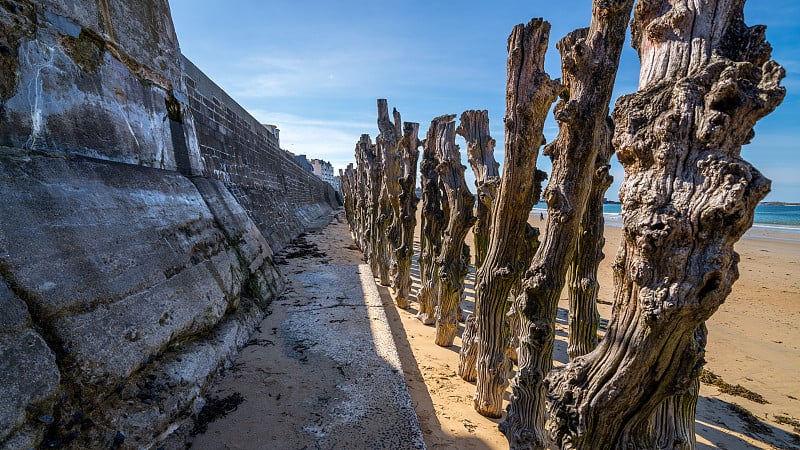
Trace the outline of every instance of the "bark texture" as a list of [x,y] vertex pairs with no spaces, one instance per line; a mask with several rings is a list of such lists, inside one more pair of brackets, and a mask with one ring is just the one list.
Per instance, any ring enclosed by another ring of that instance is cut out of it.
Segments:
[[380,211],[379,199],[382,185],[380,161],[376,148],[368,134],[362,134],[355,148],[358,173],[359,208],[358,207],[359,226],[356,234],[360,236],[359,244],[369,265],[374,277],[378,278],[380,273],[379,260],[379,247],[383,245],[383,238],[378,226]]
[[613,154],[611,139],[613,132],[613,124],[609,117],[599,139],[599,148],[595,163],[595,168],[588,198],[568,275],[569,322],[568,343],[568,356],[572,359],[592,351],[598,344],[597,334],[600,318],[597,306],[597,299],[599,288],[597,277],[598,266],[605,256],[602,251],[605,241],[603,234],[604,227],[603,204],[605,193],[613,181],[610,171],[610,159]]
[[605,1],[593,1],[591,28],[572,31],[556,45],[562,56],[562,76],[564,84],[560,100],[555,109],[555,117],[559,125],[559,133],[554,142],[545,147],[545,154],[552,158],[553,169],[544,197],[548,204],[548,219],[543,239],[523,282],[523,294],[517,298],[517,309],[522,313],[518,357],[519,370],[512,386],[512,394],[508,414],[501,427],[512,448],[544,448],[548,445],[544,431],[546,388],[545,377],[552,367],[552,355],[556,314],[559,297],[565,282],[566,269],[573,255],[598,151],[606,121],[611,94],[633,0]]
[[743,0],[693,3],[658,1],[639,1],[632,24],[633,41],[643,61],[639,92],[621,98],[616,105],[614,144],[626,174],[621,190],[624,241],[615,260],[615,302],[607,334],[596,350],[551,373],[549,382],[551,389],[548,428],[560,448],[653,448],[646,431],[658,408],[667,398],[689,394],[703,364],[703,347],[695,331],[713,314],[728,295],[737,276],[738,257],[732,246],[752,224],[754,208],[769,190],[769,181],[740,157],[741,147],[752,139],[754,123],[778,106],[786,92],[779,84],[785,73],[770,57],[771,49],[765,39],[763,26],[747,27],[743,21]]
[[459,126],[455,132],[466,139],[467,147],[468,161],[475,175],[475,182],[478,201],[476,211],[476,220],[473,228],[475,252],[475,267],[479,268],[485,259],[488,250],[489,232],[491,221],[491,211],[500,182],[499,166],[494,157],[495,140],[490,136],[488,110],[469,110],[462,113]]
[[419,147],[422,143],[418,138],[419,124],[412,122],[403,122],[403,136],[399,145],[402,162],[402,170],[399,182],[401,189],[399,200],[399,215],[395,219],[398,223],[401,233],[399,246],[395,248],[395,260],[396,268],[395,277],[393,281],[395,300],[399,307],[407,308],[411,285],[411,276],[410,272],[414,250],[414,236],[416,225],[416,212],[419,199],[416,195],[416,175],[419,156]]
[[[467,144],[468,160],[476,178],[475,183],[478,200],[476,211],[476,221],[473,227],[475,253],[475,266],[478,270],[485,259],[488,248],[489,234],[491,222],[491,211],[500,182],[499,171],[499,165],[494,158],[495,141],[489,133],[489,119],[487,110],[469,110],[462,113],[456,133],[464,137]],[[476,363],[478,346],[475,317],[471,315],[465,322],[465,327],[462,336],[462,344],[459,354],[459,375],[465,380],[471,382],[476,380]]]
[[505,130],[505,162],[497,200],[491,217],[492,223],[486,259],[477,272],[476,287],[476,315],[478,340],[477,383],[474,405],[478,412],[487,417],[500,417],[503,395],[507,386],[511,364],[506,355],[508,332],[504,325],[508,294],[514,282],[525,269],[524,254],[529,242],[535,239],[535,234],[527,224],[530,209],[538,200],[545,175],[535,168],[539,147],[544,143],[543,128],[546,115],[558,92],[559,84],[551,80],[544,71],[544,58],[549,36],[550,24],[540,19],[533,19],[526,25],[516,25],[509,38],[508,47]]
[[435,323],[435,308],[437,304],[436,280],[438,275],[434,261],[441,249],[442,235],[447,222],[442,206],[442,198],[437,163],[436,152],[438,123],[448,116],[433,118],[423,145],[423,153],[420,165],[420,176],[422,192],[422,205],[419,268],[420,266],[420,288],[416,295],[419,306],[417,318],[425,324],[430,325]]
[[386,99],[377,99],[378,117],[377,121],[380,132],[376,140],[383,161],[383,193],[391,208],[390,217],[386,218],[386,243],[391,253],[386,258],[390,263],[392,295],[398,307],[406,309],[409,305],[410,268],[413,251],[413,234],[416,221],[415,216],[417,199],[414,193],[419,142],[418,136],[419,124],[409,123],[402,125],[400,113],[393,108],[393,122],[388,113],[388,105]]
[[436,153],[438,164],[437,169],[447,201],[448,210],[447,221],[440,252],[435,259],[438,272],[437,305],[435,309],[436,325],[435,344],[445,347],[452,346],[457,330],[457,316],[468,268],[469,258],[464,259],[464,241],[467,233],[474,223],[473,205],[475,198],[468,188],[464,176],[465,167],[461,163],[461,157],[458,147],[455,143],[455,126],[454,115],[448,115],[442,120],[436,120]]
[[469,314],[466,318],[464,324],[464,329],[462,333],[462,345],[459,354],[458,374],[464,380],[468,382],[475,382],[477,377],[476,366],[477,354],[479,343],[475,324],[476,318],[474,314]]
[[358,225],[356,216],[359,206],[358,201],[360,194],[357,190],[356,173],[354,166],[351,162],[344,171],[340,169],[340,176],[342,193],[346,219],[348,223],[354,241],[358,244],[358,239],[356,231]]

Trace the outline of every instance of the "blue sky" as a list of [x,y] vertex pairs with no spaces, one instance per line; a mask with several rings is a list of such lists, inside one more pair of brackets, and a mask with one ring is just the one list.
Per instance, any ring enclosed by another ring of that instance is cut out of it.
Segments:
[[[420,122],[422,138],[432,118],[442,114],[458,114],[467,109],[489,109],[491,135],[497,140],[496,159],[503,160],[503,126],[507,38],[514,25],[541,16],[553,25],[546,67],[552,78],[560,77],[559,57],[554,43],[574,28],[588,26],[591,0],[474,2],[447,2],[438,0],[391,2],[381,0],[361,1],[232,0],[228,2],[205,0],[169,0],[182,52],[260,121],[278,125],[283,149],[330,161],[336,170],[353,161],[353,149],[361,132],[376,136],[376,98],[385,98],[401,112],[403,120]],[[755,140],[743,148],[743,155],[774,182],[768,201],[800,201],[800,40],[800,3],[796,0],[749,0],[744,11],[747,25],[765,24],[775,60],[785,66],[787,95],[781,107],[757,124]],[[615,96],[636,91],[638,68],[637,54],[626,44],[615,88]],[[614,182],[607,195],[615,200],[623,174],[620,165],[613,161]],[[551,114],[544,131],[549,142],[557,135],[557,126]],[[549,158],[539,156],[539,167],[549,172]]]

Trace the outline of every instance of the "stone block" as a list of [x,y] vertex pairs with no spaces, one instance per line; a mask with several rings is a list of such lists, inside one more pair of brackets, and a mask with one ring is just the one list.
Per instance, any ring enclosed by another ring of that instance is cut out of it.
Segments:
[[52,417],[53,405],[59,391],[60,373],[56,363],[55,355],[40,335],[33,329],[26,305],[9,290],[4,282],[0,281],[0,387],[0,448],[13,448],[18,445],[35,446],[41,440],[46,422]]

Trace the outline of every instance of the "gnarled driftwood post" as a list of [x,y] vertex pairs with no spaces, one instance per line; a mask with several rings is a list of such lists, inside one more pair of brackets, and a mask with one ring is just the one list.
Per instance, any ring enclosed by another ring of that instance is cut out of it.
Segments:
[[403,136],[399,144],[399,148],[402,160],[402,169],[399,181],[401,192],[399,199],[399,215],[395,219],[401,232],[400,245],[395,248],[395,259],[396,269],[393,284],[395,299],[398,306],[404,308],[408,308],[408,301],[411,285],[411,277],[410,272],[414,250],[414,236],[416,224],[416,214],[418,199],[416,195],[416,174],[419,155],[419,147],[421,143],[418,138],[419,124],[412,122],[403,122]]
[[410,266],[413,253],[413,231],[416,221],[416,196],[414,192],[419,143],[418,134],[419,125],[415,123],[405,123],[405,130],[401,129],[401,116],[397,110],[393,109],[394,122],[389,118],[387,100],[378,98],[378,125],[380,133],[376,140],[383,162],[383,194],[390,205],[391,216],[387,219],[386,242],[391,253],[386,258],[391,261],[390,268],[392,295],[398,307],[407,309],[410,283]]
[[509,335],[504,327],[507,297],[515,280],[526,267],[520,263],[528,245],[527,240],[535,238],[527,224],[530,210],[538,199],[544,174],[536,169],[538,149],[544,142],[542,131],[546,115],[558,92],[558,83],[549,79],[543,69],[550,25],[541,19],[533,19],[526,25],[517,25],[509,37],[508,44],[505,132],[505,162],[498,196],[493,209],[488,251],[483,265],[478,269],[476,285],[476,314],[478,338],[477,387],[474,406],[479,413],[491,417],[499,417],[511,365],[505,354]]
[[340,176],[342,193],[346,219],[349,225],[354,241],[359,242],[356,234],[357,224],[356,214],[359,207],[358,202],[359,195],[356,191],[355,172],[354,166],[351,162],[344,171],[340,169]]
[[[495,141],[489,133],[489,119],[487,110],[469,110],[462,113],[456,133],[464,137],[467,144],[468,160],[476,177],[475,183],[478,201],[476,211],[476,221],[473,227],[475,254],[475,266],[478,271],[484,260],[488,249],[489,229],[491,222],[491,211],[500,180],[498,169],[499,165],[494,158],[494,151]],[[465,326],[462,336],[462,344],[459,354],[459,361],[458,372],[463,379],[471,382],[476,380],[476,362],[478,345],[475,327],[476,321],[474,315],[470,315],[465,322]]]
[[603,205],[605,193],[613,181],[610,171],[610,159],[613,154],[611,139],[613,132],[613,124],[609,118],[599,138],[599,145],[591,187],[577,240],[573,258],[568,271],[569,326],[568,339],[568,354],[571,359],[585,354],[593,350],[598,344],[597,332],[600,320],[597,304],[599,285],[597,274],[599,263],[604,258],[603,249],[605,241],[603,234],[604,228]]
[[437,170],[446,196],[448,208],[448,221],[445,229],[440,252],[435,259],[438,271],[437,304],[435,308],[436,325],[435,344],[446,347],[452,346],[457,330],[457,315],[463,289],[464,279],[467,273],[469,260],[464,261],[464,238],[474,222],[474,197],[467,187],[464,177],[465,168],[461,163],[460,153],[455,141],[455,128],[454,115],[448,115],[442,120],[436,120],[436,154],[438,163]]
[[462,113],[459,126],[455,132],[466,139],[468,160],[476,178],[475,182],[477,197],[476,220],[474,225],[475,267],[479,268],[485,259],[488,250],[489,230],[491,223],[491,211],[500,182],[499,166],[494,157],[495,140],[490,136],[488,110],[469,110]]
[[[614,144],[626,175],[619,195],[622,202],[623,241],[615,262],[615,302],[607,334],[595,350],[550,375],[549,428],[558,445],[573,448],[653,448],[652,416],[667,397],[690,394],[703,363],[702,333],[696,332],[725,299],[738,275],[734,244],[751,225],[755,207],[768,191],[770,182],[740,156],[741,146],[752,138],[754,124],[777,107],[786,93],[779,83],[786,72],[770,58],[771,49],[765,38],[763,26],[747,27],[743,21],[743,0],[678,3],[651,0],[638,2],[633,23],[633,41],[642,62],[639,92],[619,98],[613,117],[615,122]],[[675,409],[678,415],[692,412]]]
[[447,222],[442,206],[442,197],[437,169],[438,164],[436,154],[438,123],[448,116],[441,116],[432,120],[423,145],[423,153],[420,165],[420,176],[422,192],[422,204],[419,266],[420,270],[420,287],[416,296],[419,304],[418,319],[427,325],[435,323],[435,309],[437,302],[437,293],[435,289],[438,275],[434,261],[441,249],[442,235]]
[[589,28],[572,31],[556,45],[562,55],[563,92],[554,114],[559,126],[559,133],[555,140],[546,146],[544,153],[552,158],[553,168],[544,196],[548,204],[548,219],[542,242],[523,280],[523,294],[516,299],[520,318],[520,342],[518,358],[519,371],[512,385],[512,394],[508,414],[501,427],[512,448],[546,448],[547,440],[544,431],[546,389],[544,378],[551,369],[556,315],[559,297],[565,281],[566,270],[574,252],[599,147],[608,114],[608,108],[633,0],[606,1],[594,0],[592,7],[592,20]]
[[381,169],[380,158],[376,153],[377,149],[368,134],[362,134],[356,146],[356,156],[359,175],[358,180],[361,201],[363,205],[360,209],[361,213],[361,248],[374,276],[378,278],[381,272],[380,261],[380,247],[384,245],[382,234],[377,225],[379,220],[380,212],[380,206],[379,202],[382,184],[381,179]]

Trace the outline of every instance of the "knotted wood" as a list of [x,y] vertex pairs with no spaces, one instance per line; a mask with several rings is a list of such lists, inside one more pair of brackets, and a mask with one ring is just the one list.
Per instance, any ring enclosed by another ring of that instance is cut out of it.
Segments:
[[475,267],[479,268],[485,259],[488,250],[489,230],[491,223],[491,211],[500,182],[499,166],[494,157],[495,140],[490,136],[488,110],[469,110],[463,112],[460,117],[460,123],[455,132],[465,138],[467,146],[468,161],[475,175],[476,193],[478,200],[476,211],[476,219],[474,227]]
[[509,37],[508,48],[505,130],[505,161],[499,190],[492,214],[488,248],[485,260],[477,272],[476,287],[476,315],[478,337],[477,382],[474,406],[479,413],[489,417],[500,417],[503,394],[507,386],[511,365],[505,354],[508,343],[508,333],[504,326],[507,297],[515,279],[526,269],[522,256],[526,248],[526,242],[534,237],[527,226],[529,211],[539,198],[544,174],[536,169],[538,149],[545,142],[542,131],[547,112],[556,97],[558,83],[550,80],[543,68],[550,27],[543,19],[535,19],[526,25],[517,25]]
[[596,277],[600,261],[604,258],[603,249],[605,242],[603,234],[604,228],[603,203],[606,191],[613,181],[610,171],[610,159],[613,154],[611,139],[613,132],[613,124],[609,117],[599,139],[599,147],[591,187],[577,240],[573,258],[568,271],[569,326],[567,351],[570,359],[583,355],[593,350],[598,344],[598,330],[600,317],[597,306],[597,299],[600,285]]
[[419,304],[418,319],[427,325],[435,323],[435,308],[437,304],[437,294],[436,289],[438,274],[434,260],[440,252],[443,232],[447,222],[445,214],[443,210],[439,176],[437,169],[438,164],[436,154],[438,122],[445,120],[447,116],[441,116],[432,120],[423,144],[423,153],[420,165],[420,176],[422,192],[422,205],[419,268],[420,266],[420,287],[416,296]]
[[[476,177],[475,183],[478,200],[476,210],[476,221],[473,227],[475,255],[475,268],[479,269],[485,258],[488,249],[489,233],[491,222],[491,211],[496,195],[500,180],[499,173],[499,165],[494,158],[495,141],[489,133],[489,119],[487,110],[469,110],[462,113],[456,133],[464,137],[467,144],[468,161]],[[465,380],[471,382],[476,380],[476,365],[478,346],[475,318],[471,316],[465,322],[461,348],[459,352],[459,375]]]
[[416,214],[418,199],[416,195],[416,175],[419,156],[419,147],[421,142],[418,138],[419,124],[412,122],[403,122],[403,136],[399,144],[399,150],[402,160],[402,170],[398,182],[401,188],[401,193],[398,200],[399,206],[399,214],[395,218],[401,233],[399,244],[395,249],[395,275],[393,281],[393,287],[396,304],[400,307],[408,308],[411,283],[411,276],[410,272],[414,250],[414,236],[416,225]]
[[358,225],[356,215],[359,207],[358,203],[359,195],[357,191],[356,176],[356,170],[351,162],[344,171],[340,169],[341,188],[346,219],[350,228],[352,237],[357,244],[358,242],[356,231]]
[[359,176],[358,183],[362,207],[359,208],[361,217],[360,224],[360,246],[375,278],[380,277],[381,271],[380,260],[382,256],[381,247],[385,246],[382,232],[378,226],[380,211],[380,196],[382,188],[382,172],[379,155],[376,148],[368,134],[362,134],[356,146],[356,157]]
[[385,231],[386,243],[391,253],[389,254],[392,295],[398,307],[406,309],[409,305],[410,273],[411,258],[413,254],[413,232],[416,222],[415,216],[417,199],[414,191],[416,178],[416,165],[419,153],[418,123],[405,123],[405,128],[401,129],[401,114],[393,108],[393,120],[389,117],[387,100],[378,98],[378,125],[380,133],[376,140],[380,149],[383,163],[383,194],[391,208],[391,216],[387,219],[388,225]]
[[454,115],[447,115],[441,120],[436,120],[436,155],[438,163],[437,170],[447,200],[448,214],[441,249],[435,260],[438,272],[437,303],[435,309],[436,325],[435,344],[445,347],[452,346],[457,330],[457,315],[463,289],[464,279],[467,273],[469,260],[464,258],[465,245],[464,241],[467,233],[474,223],[473,205],[475,196],[468,189],[464,176],[465,167],[461,163],[461,157],[458,147],[455,143],[455,128]]
[[[615,125],[614,144],[626,174],[619,194],[622,202],[623,240],[615,261],[615,302],[606,336],[595,350],[551,374],[549,382],[551,388],[548,429],[562,448],[652,448],[652,437],[643,432],[662,403],[670,397],[689,395],[703,364],[703,346],[695,332],[722,304],[738,275],[738,256],[732,246],[752,224],[754,209],[769,190],[769,181],[740,156],[741,146],[752,139],[755,122],[775,109],[786,93],[779,83],[786,73],[771,57],[763,26],[747,27],[743,21],[743,0],[694,2],[639,1],[631,27],[642,64],[639,92],[619,98],[613,116]],[[675,409],[674,424],[692,411]]]
[[562,77],[564,85],[554,114],[559,126],[559,132],[554,142],[546,146],[544,154],[551,157],[553,168],[544,196],[548,206],[548,219],[542,241],[523,281],[523,294],[517,298],[521,329],[518,357],[519,371],[514,381],[508,414],[501,427],[509,441],[511,448],[544,448],[548,445],[544,432],[546,388],[544,380],[551,367],[556,315],[560,294],[565,282],[566,269],[573,255],[602,136],[628,19],[634,0],[595,0],[592,7],[592,20],[589,28],[572,31],[556,45],[562,56]]

